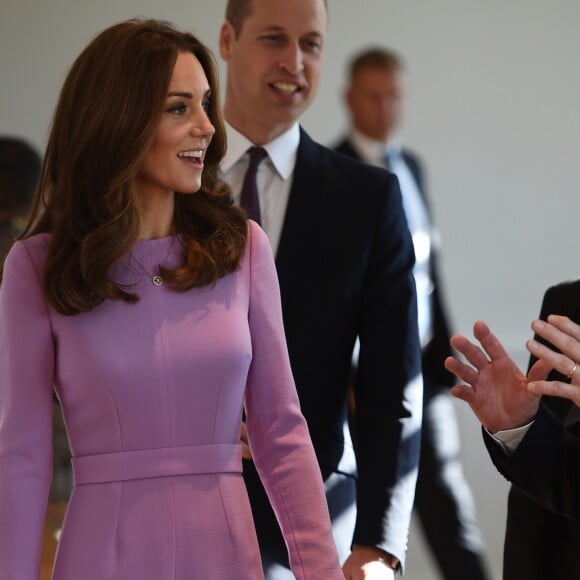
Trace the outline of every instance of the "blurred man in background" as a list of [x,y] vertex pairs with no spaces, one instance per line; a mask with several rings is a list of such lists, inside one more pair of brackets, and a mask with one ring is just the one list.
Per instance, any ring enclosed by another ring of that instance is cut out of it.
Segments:
[[3,136],[0,140],[0,264],[2,263],[10,247],[24,226],[38,178],[40,167],[40,157],[36,150],[24,141],[18,138]]
[[381,48],[373,48],[357,54],[351,62],[345,100],[351,123],[351,133],[336,146],[336,150],[371,165],[385,168],[398,176],[406,218],[413,238],[416,260],[414,271],[417,291],[419,330],[422,353],[424,393],[420,467],[414,506],[429,545],[445,580],[482,580],[487,578],[482,556],[483,544],[475,516],[475,508],[471,492],[465,479],[460,461],[459,435],[452,399],[448,391],[455,379],[444,367],[444,359],[450,355],[450,332],[439,280],[437,237],[433,228],[420,159],[397,141],[396,134],[402,115],[405,73],[401,58],[394,52]]

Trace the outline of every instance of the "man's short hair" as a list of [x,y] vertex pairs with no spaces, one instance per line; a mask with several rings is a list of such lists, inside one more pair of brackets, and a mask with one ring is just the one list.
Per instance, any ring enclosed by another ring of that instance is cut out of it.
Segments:
[[366,49],[354,55],[350,62],[348,72],[351,83],[358,72],[368,68],[383,70],[400,70],[404,68],[404,62],[400,55],[394,51],[383,47],[373,47],[375,48]]
[[[241,32],[244,21],[251,14],[252,4],[252,0],[228,0],[226,8],[225,18],[232,26],[235,32],[236,38],[238,38]],[[325,7],[328,11],[328,0],[324,0]]]

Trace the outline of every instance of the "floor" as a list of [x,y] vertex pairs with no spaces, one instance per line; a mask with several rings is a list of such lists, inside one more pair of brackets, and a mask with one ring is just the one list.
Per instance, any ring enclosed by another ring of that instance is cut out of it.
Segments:
[[61,526],[67,503],[66,501],[52,501],[48,504],[43,535],[42,557],[41,570],[41,580],[50,580],[55,552],[57,543],[57,534]]

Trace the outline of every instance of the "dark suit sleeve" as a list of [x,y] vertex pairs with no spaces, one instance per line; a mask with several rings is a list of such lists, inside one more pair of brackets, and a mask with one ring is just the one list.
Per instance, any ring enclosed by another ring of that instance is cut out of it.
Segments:
[[[548,397],[544,397],[533,424],[513,454],[507,454],[484,430],[484,440],[491,458],[498,470],[517,487],[538,502],[550,509],[576,519],[580,519],[580,432],[577,424],[566,428],[563,421],[571,407],[566,400]],[[577,291],[580,287],[577,283],[550,288],[544,298],[540,318],[545,320],[551,312],[570,316],[578,311]],[[562,376],[555,373],[549,376],[550,379],[567,380]],[[535,361],[531,358],[530,365]]]
[[485,433],[484,438],[491,457],[499,471],[516,486],[536,501],[554,511],[575,519],[580,519],[580,438],[574,429],[565,429],[560,419],[543,403],[532,426],[514,453],[510,457]]
[[422,394],[415,288],[412,272],[414,257],[412,243],[403,212],[401,197],[396,178],[385,172],[383,186],[385,194],[374,224],[374,242],[366,277],[359,331],[360,347],[359,364],[354,386],[356,402],[355,427],[357,446],[358,474],[357,521],[353,543],[378,546],[404,561],[419,459]]

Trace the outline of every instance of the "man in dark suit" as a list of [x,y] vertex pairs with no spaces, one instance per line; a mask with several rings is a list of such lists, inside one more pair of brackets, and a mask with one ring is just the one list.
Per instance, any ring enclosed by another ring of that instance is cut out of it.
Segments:
[[11,246],[24,227],[29,210],[40,169],[40,155],[33,147],[20,138],[8,136],[0,136],[0,268]]
[[[486,327],[476,322],[476,336],[487,353],[492,355],[489,362],[483,362],[477,348],[462,337],[454,337],[454,343],[476,367],[477,375],[455,360],[446,365],[477,391],[460,390],[456,394],[471,405],[482,424],[485,444],[495,466],[511,482],[504,552],[503,580],[577,580],[580,567],[580,521],[580,493],[578,489],[580,474],[580,436],[578,408],[568,400],[552,396],[539,397],[528,391],[526,382],[541,380],[550,366],[540,364],[533,367],[537,359],[532,355],[526,380]],[[580,324],[580,280],[555,285],[545,293],[540,315],[541,320],[546,320],[550,314],[560,314]],[[567,367],[549,372],[548,381],[570,382],[568,375],[574,361],[565,356],[556,363]],[[482,405],[483,401],[495,401],[497,396],[500,404]],[[548,345],[546,339],[536,335],[538,341]],[[540,354],[530,342],[531,353]],[[505,415],[498,419],[499,412]]]
[[336,150],[370,164],[390,169],[398,177],[403,196],[403,205],[415,246],[416,262],[415,266],[424,389],[421,459],[415,499],[415,509],[426,538],[443,577],[447,580],[476,580],[487,578],[482,557],[482,541],[475,515],[474,502],[460,463],[459,432],[449,388],[454,385],[454,376],[443,367],[445,358],[451,355],[449,326],[443,303],[438,266],[437,236],[434,232],[428,201],[425,194],[422,166],[418,156],[396,143],[396,133],[400,123],[404,93],[404,70],[402,60],[396,52],[383,48],[370,48],[357,53],[351,61],[345,99],[351,122],[351,133],[336,146]]
[[[286,337],[297,388],[324,480],[334,534],[347,578],[391,578],[404,561],[419,456],[422,389],[413,273],[413,246],[404,218],[397,179],[383,170],[368,167],[317,144],[298,126],[298,119],[314,97],[319,81],[327,22],[325,0],[229,0],[220,38],[220,54],[227,64],[227,85],[224,109],[228,132],[228,152],[220,167],[237,197],[259,197],[247,205],[250,216],[260,220],[273,245],[281,288]],[[268,579],[292,578],[286,570],[285,549],[251,460],[246,460],[244,470]],[[346,393],[355,338],[360,337],[360,362],[354,389],[357,400],[357,446],[353,449],[347,425]],[[254,146],[261,146],[268,155],[256,161]]]

